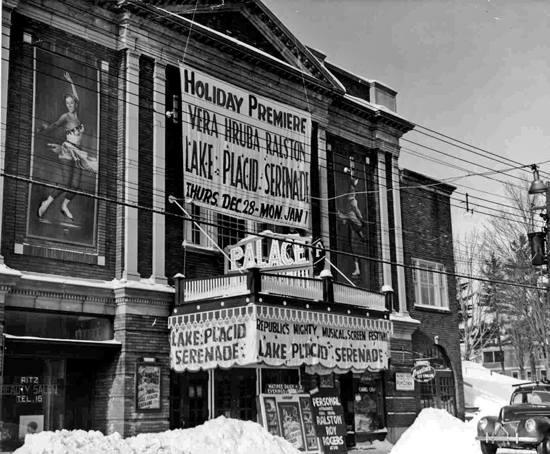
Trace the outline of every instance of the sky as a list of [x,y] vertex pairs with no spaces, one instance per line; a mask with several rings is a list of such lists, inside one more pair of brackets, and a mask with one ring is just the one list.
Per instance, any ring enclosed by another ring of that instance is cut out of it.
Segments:
[[[398,114],[415,123],[496,155],[487,157],[487,153],[476,149],[477,155],[415,132],[406,135],[405,140],[421,143],[422,147],[403,140],[399,165],[457,186],[453,201],[453,226],[455,237],[460,237],[498,215],[494,209],[503,208],[495,203],[506,204],[503,185],[494,179],[505,180],[528,187],[512,174],[531,180],[530,171],[509,169],[520,164],[541,163],[541,171],[550,173],[550,131],[548,127],[550,104],[550,2],[532,0],[262,0],[303,44],[323,51],[329,61],[365,78],[378,80],[398,91],[397,108]],[[502,173],[456,179],[450,178],[491,170],[507,171]],[[469,194],[469,207],[474,209],[473,215],[466,215],[465,193]]]

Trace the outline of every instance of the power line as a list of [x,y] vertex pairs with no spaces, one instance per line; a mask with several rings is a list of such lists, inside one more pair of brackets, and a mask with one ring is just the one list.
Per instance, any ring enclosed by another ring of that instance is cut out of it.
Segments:
[[[376,257],[370,257],[346,251],[316,247],[311,245],[306,246],[313,250],[326,251],[332,253],[373,262],[402,267],[405,269],[409,269],[432,272],[438,274],[454,277],[464,277],[482,282],[486,282],[501,285],[507,285],[524,288],[539,289],[537,286],[502,280],[493,280],[477,276],[474,278],[470,276],[458,273],[441,270],[435,270],[388,260],[384,260]],[[24,182],[28,184],[37,184],[56,189],[63,189],[73,193],[82,195],[106,202],[148,211],[154,213],[180,218],[184,221],[189,219],[185,216],[136,204],[124,202],[103,196],[93,195],[88,194],[82,191],[69,190],[59,185],[49,184],[33,180],[28,178],[10,174],[3,172],[0,176]],[[198,219],[191,215],[193,222],[216,227],[217,223],[210,222]],[[244,230],[241,232],[262,237],[270,238],[270,235],[264,235],[260,233]]]

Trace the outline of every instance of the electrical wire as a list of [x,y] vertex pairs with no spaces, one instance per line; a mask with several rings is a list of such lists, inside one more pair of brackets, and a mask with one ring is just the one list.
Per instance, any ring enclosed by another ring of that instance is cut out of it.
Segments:
[[[389,188],[388,190],[390,190]],[[477,164],[476,163],[476,165],[477,165]],[[88,194],[88,196],[89,196],[89,195]]]

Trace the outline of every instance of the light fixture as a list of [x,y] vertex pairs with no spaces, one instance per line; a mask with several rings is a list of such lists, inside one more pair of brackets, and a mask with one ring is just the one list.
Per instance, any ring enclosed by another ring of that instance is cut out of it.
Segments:
[[537,164],[532,164],[531,168],[533,172],[533,180],[529,188],[528,192],[530,195],[541,194],[546,192],[547,188],[547,184],[540,179],[538,168]]
[[530,202],[530,207],[531,211],[541,211],[546,209],[547,205],[546,194],[548,189],[548,185],[543,181],[540,178],[538,167],[535,163],[531,167],[533,174],[533,181],[532,181],[528,191]]

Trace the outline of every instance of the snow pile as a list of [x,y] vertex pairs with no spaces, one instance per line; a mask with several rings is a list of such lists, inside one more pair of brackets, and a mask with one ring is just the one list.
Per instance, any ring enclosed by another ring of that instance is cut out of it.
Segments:
[[115,453],[120,454],[132,454],[132,450],[117,432],[106,437],[100,431],[91,431],[77,430],[71,431],[65,430],[55,431],[56,432],[45,431],[35,434],[25,436],[25,444],[14,452],[18,454],[63,454],[67,453],[90,454],[101,452],[107,454]]
[[446,410],[431,408],[425,408],[418,416],[412,426],[407,429],[391,450],[391,454],[442,454],[480,454],[479,443],[475,440],[476,432],[476,423],[465,423],[451,415]]
[[273,436],[260,425],[254,422],[229,419],[221,416],[195,428],[169,431],[161,433],[150,433],[124,439],[117,433],[107,436],[98,431],[66,430],[27,435],[24,446],[17,450],[15,454],[184,454],[299,454],[298,450],[281,437]]

